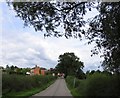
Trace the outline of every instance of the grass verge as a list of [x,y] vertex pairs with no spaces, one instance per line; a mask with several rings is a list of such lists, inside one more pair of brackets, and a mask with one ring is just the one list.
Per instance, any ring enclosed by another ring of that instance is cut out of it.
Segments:
[[[66,82],[67,86],[71,93],[73,97],[77,97],[80,96],[80,92],[79,94],[78,89],[79,88],[73,87],[77,85],[74,85],[74,78],[70,76],[68,76],[68,79],[67,77]],[[78,81],[77,79],[76,81]],[[70,79],[71,79],[71,80],[70,81]]]

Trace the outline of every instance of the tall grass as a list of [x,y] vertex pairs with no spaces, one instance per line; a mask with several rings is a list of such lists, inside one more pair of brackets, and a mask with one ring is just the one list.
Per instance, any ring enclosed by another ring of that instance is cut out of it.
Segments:
[[31,76],[15,75],[11,75],[5,74],[2,76],[2,94],[5,95],[6,95],[11,92],[18,92],[27,90],[35,88],[40,88],[44,86],[45,85],[46,85],[53,80],[55,80],[55,77],[48,75],[50,76],[43,76],[39,75]]
[[[93,73],[95,74],[91,75],[84,80],[77,80],[75,84],[77,85],[73,88],[72,84],[73,86],[74,77],[67,77],[66,81],[71,90],[72,92],[73,90],[73,96],[77,96],[76,95],[80,96],[84,96],[88,98],[90,98],[92,96],[102,96],[100,97],[105,96],[111,96],[115,97],[115,96],[119,97],[118,96],[120,97],[120,74],[119,76],[117,75],[108,75],[101,73]],[[74,92],[75,91],[77,92]]]

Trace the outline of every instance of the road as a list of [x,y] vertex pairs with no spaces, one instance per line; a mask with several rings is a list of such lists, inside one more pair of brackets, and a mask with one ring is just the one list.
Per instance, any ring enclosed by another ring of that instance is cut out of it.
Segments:
[[66,85],[66,83],[64,79],[58,79],[54,82],[56,83],[54,83],[45,90],[41,92],[34,95],[35,96],[71,96],[72,98],[72,96],[69,90]]

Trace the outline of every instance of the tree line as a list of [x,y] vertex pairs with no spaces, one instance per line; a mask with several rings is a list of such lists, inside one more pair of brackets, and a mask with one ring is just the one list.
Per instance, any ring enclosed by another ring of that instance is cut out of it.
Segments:
[[31,68],[20,68],[16,66],[12,65],[11,66],[7,65],[6,64],[6,68],[2,68],[3,70],[3,75],[4,73],[9,74],[17,74],[26,75],[26,72],[30,72]]

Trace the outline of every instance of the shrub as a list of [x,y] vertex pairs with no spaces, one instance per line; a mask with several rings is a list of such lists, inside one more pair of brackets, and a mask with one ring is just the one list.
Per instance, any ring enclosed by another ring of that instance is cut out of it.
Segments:
[[120,96],[120,80],[119,76],[113,75],[112,76],[100,73],[94,73],[94,74],[90,76],[84,81],[80,83],[79,88],[80,89],[78,89],[80,93],[81,93],[85,96]]
[[2,87],[3,95],[8,93],[12,91],[18,92],[21,91],[33,88],[40,87],[44,85],[45,85],[51,81],[55,79],[55,77],[48,75],[50,76],[43,76],[39,75],[31,76],[18,75],[14,75],[4,74],[2,77]]
[[76,79],[76,84],[74,88],[73,85],[74,77],[70,76],[67,77],[66,80],[67,83],[71,90],[72,89],[76,89],[76,90],[78,94],[76,95],[84,96],[88,98],[91,98],[91,96],[94,97],[92,96],[96,97],[100,97],[101,95],[101,97],[105,96],[105,97],[109,96],[107,97],[111,96],[113,97],[118,96],[116,97],[120,96],[120,75],[112,75],[101,73],[95,73],[91,75],[88,75],[90,76],[86,78],[88,79],[82,80]]

